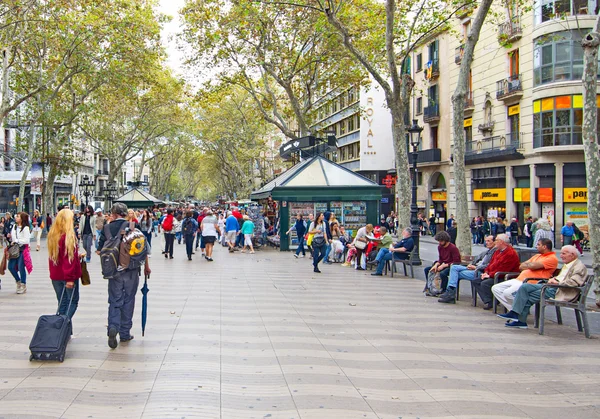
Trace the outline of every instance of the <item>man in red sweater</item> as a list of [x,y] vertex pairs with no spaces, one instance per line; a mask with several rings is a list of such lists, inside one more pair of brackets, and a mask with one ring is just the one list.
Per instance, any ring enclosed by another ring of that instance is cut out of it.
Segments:
[[495,244],[496,250],[489,265],[484,271],[480,279],[472,282],[484,304],[483,309],[488,310],[492,309],[493,295],[491,289],[494,284],[494,277],[497,272],[519,272],[519,268],[520,262],[518,254],[510,244],[510,237],[505,234],[500,234],[496,236]]
[[[430,270],[434,270],[434,272],[439,272],[442,282],[442,291],[445,292],[448,284],[448,277],[452,264],[461,264],[461,257],[458,249],[451,241],[450,235],[447,232],[443,231],[438,233],[434,236],[434,240],[438,241],[438,260],[431,266],[424,269],[425,274],[425,278],[427,278]],[[427,295],[434,296],[438,296],[431,294],[428,291]]]

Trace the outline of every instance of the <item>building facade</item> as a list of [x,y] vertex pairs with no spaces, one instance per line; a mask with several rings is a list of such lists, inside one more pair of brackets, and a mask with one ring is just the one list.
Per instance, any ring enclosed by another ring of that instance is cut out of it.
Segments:
[[[498,26],[489,21],[484,25],[475,50],[465,107],[463,126],[466,144],[466,172],[471,216],[480,215],[505,218],[517,217],[522,224],[528,216],[548,218],[558,229],[568,220],[572,220],[585,230],[587,225],[587,195],[582,138],[582,90],[583,52],[579,41],[593,26],[598,8],[596,1],[561,0],[536,2],[531,12],[522,13],[518,10],[495,10],[506,15],[506,21]],[[455,31],[441,33],[421,45],[412,56],[412,72],[416,83],[411,112],[424,128],[419,159],[421,173],[418,198],[440,222],[455,211],[451,97],[456,88],[465,40],[471,25],[472,11],[464,11],[453,23]],[[431,153],[431,161],[423,162],[420,155],[425,152]]]

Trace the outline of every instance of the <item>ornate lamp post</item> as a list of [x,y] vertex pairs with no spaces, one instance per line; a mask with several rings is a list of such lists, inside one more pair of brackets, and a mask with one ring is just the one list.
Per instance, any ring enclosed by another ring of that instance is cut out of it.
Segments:
[[415,246],[415,250],[413,254],[413,264],[417,265],[421,265],[419,250],[419,244],[420,232],[418,224],[417,211],[418,213],[417,200],[417,183],[418,171],[417,167],[418,153],[418,148],[420,141],[420,135],[424,128],[417,125],[417,119],[413,119],[413,124],[408,130],[410,137],[410,141],[413,148],[412,155],[413,161],[412,171],[413,169],[412,180],[412,191],[411,214],[412,235]]
[[85,198],[85,204],[86,208],[88,206],[89,196],[93,195],[95,187],[95,182],[86,175],[84,175],[81,182],[79,183],[79,187],[81,191]]
[[[110,206],[112,206],[113,201],[117,196],[117,188],[112,182],[108,182],[106,187],[104,189],[104,194]],[[109,210],[108,208],[107,211]]]

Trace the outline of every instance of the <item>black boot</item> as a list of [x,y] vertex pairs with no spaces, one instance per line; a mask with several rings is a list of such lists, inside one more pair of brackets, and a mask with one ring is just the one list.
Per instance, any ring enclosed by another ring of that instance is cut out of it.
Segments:
[[445,293],[441,295],[441,296],[438,300],[438,302],[442,303],[446,303],[455,304],[456,302],[456,289],[452,288],[449,287]]

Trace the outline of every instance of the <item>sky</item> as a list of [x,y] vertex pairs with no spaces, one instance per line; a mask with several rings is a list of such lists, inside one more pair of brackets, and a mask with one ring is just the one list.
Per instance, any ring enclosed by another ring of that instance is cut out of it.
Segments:
[[178,17],[178,10],[184,6],[185,0],[160,0],[159,7],[159,11],[164,14],[168,15],[172,17],[172,21],[167,24],[165,24],[162,33],[162,40],[167,50],[168,56],[168,64],[178,75],[183,75],[184,71],[181,64],[183,62],[184,56],[182,52],[178,50],[175,35],[179,32],[181,23]]

